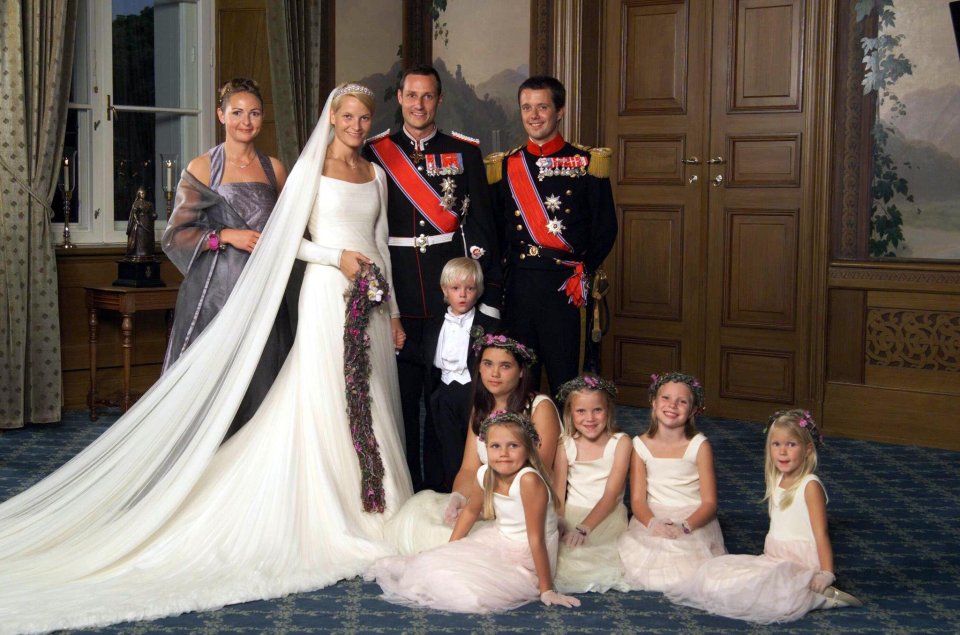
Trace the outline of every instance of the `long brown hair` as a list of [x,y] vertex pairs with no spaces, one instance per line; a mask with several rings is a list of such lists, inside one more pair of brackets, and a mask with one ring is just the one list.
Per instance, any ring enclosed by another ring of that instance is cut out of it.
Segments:
[[489,417],[495,406],[495,398],[483,384],[479,369],[485,351],[491,348],[498,348],[509,353],[518,365],[522,373],[518,384],[507,398],[507,412],[524,413],[529,409],[536,394],[534,390],[534,381],[530,367],[524,359],[507,348],[491,344],[482,346],[476,356],[472,384],[471,397],[472,407],[470,425],[474,433],[479,436],[481,423]]

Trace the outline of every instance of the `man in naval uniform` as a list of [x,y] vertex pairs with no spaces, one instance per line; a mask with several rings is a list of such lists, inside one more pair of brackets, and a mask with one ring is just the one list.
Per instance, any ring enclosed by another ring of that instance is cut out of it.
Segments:
[[435,120],[442,97],[440,76],[432,66],[422,65],[405,70],[396,96],[402,110],[403,126],[395,132],[386,131],[369,139],[363,156],[383,167],[388,175],[388,228],[395,295],[407,337],[405,347],[398,355],[398,368],[405,432],[407,458],[415,490],[440,487],[442,476],[439,445],[429,417],[421,438],[420,404],[432,360],[422,360],[424,332],[433,317],[446,312],[439,276],[446,262],[455,257],[469,256],[481,262],[486,290],[477,305],[479,311],[498,320],[502,288],[495,228],[479,141],[457,133],[446,134],[438,130]]
[[[586,148],[565,142],[558,129],[565,108],[565,88],[556,78],[536,75],[523,82],[518,91],[522,123],[529,138],[526,144],[509,152],[492,154],[486,158],[494,208],[505,234],[505,263],[504,326],[518,339],[535,349],[545,369],[552,394],[580,372],[581,351],[586,343],[581,338],[590,302],[589,281],[616,242],[617,220],[609,177],[610,150],[606,148]],[[540,369],[534,368],[535,377],[539,377]]]

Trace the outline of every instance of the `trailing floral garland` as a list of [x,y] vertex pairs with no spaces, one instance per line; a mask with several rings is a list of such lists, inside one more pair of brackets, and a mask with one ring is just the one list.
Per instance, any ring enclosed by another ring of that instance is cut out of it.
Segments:
[[369,380],[371,372],[369,357],[370,340],[367,330],[373,309],[378,308],[389,299],[389,285],[378,267],[374,263],[361,268],[346,292],[346,313],[344,329],[344,369],[347,412],[354,448],[357,454],[361,472],[361,496],[364,511],[383,513],[385,506],[385,498],[383,486],[384,469],[373,427],[370,406]]

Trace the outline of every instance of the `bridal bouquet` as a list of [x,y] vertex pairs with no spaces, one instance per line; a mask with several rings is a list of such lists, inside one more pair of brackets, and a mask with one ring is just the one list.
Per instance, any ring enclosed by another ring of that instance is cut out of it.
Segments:
[[345,293],[346,303],[346,313],[344,329],[344,369],[348,420],[350,425],[351,435],[361,470],[361,495],[364,511],[383,513],[385,505],[383,485],[384,470],[377,441],[374,434],[371,415],[369,381],[371,370],[369,358],[370,339],[367,330],[372,312],[389,300],[389,285],[379,268],[374,264],[370,264],[359,271]]

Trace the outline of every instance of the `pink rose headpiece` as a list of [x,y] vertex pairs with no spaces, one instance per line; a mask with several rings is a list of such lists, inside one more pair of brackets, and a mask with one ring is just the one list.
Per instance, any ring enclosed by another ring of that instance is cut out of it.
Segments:
[[534,448],[539,448],[541,442],[539,434],[530,419],[524,415],[503,410],[495,410],[482,422],[478,438],[481,442],[485,442],[486,434],[489,428],[493,425],[501,424],[511,422],[517,424],[521,429],[531,440]]
[[699,380],[694,376],[678,372],[669,372],[671,373],[652,374],[650,377],[651,382],[649,386],[648,396],[651,401],[655,398],[659,390],[664,384],[673,382],[686,384],[690,389],[694,399],[694,407],[699,411],[704,410],[705,406],[703,386]]
[[494,347],[501,348],[509,351],[518,359],[528,366],[536,364],[537,360],[536,354],[532,349],[517,341],[502,334],[484,333],[482,327],[477,326],[472,329],[471,334],[473,338],[472,348],[478,357],[485,348]]
[[571,393],[582,390],[586,390],[605,391],[614,401],[617,397],[617,388],[613,383],[601,377],[591,374],[583,374],[561,385],[556,396],[558,401],[565,402]]
[[776,411],[768,420],[763,429],[763,434],[766,435],[769,431],[770,427],[780,418],[787,417],[795,419],[797,426],[807,431],[816,445],[822,445],[824,441],[823,436],[818,427],[810,411],[799,409],[791,409]]

